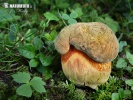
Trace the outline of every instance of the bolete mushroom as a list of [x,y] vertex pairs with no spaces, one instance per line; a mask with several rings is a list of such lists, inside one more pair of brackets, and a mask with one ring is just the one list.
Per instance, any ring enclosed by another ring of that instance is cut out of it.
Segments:
[[91,22],[89,23],[78,23],[70,25],[62,29],[55,40],[54,44],[57,51],[61,54],[61,58],[62,68],[64,73],[69,80],[72,81],[76,84],[78,84],[88,86],[94,89],[98,88],[96,87],[106,82],[108,79],[110,75],[111,71],[111,61],[115,59],[118,53],[119,47],[119,45],[116,37],[112,30],[106,25],[102,23],[98,22]]

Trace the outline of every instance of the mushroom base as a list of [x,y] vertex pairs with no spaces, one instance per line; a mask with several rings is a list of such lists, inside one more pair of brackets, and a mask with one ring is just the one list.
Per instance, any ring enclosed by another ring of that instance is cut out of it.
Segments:
[[64,73],[69,80],[75,82],[73,83],[78,84],[88,86],[94,89],[97,89],[97,86],[102,84],[106,82],[108,79],[110,75],[111,71],[111,62],[105,63],[103,63],[97,62],[88,57],[86,54],[78,50],[77,50],[73,47],[71,47],[69,51],[65,54],[61,56],[62,68]]

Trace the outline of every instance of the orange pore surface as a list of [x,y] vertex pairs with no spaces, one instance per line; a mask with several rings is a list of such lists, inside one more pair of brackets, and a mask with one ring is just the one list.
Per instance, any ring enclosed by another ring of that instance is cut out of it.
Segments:
[[[78,58],[79,63],[81,61],[80,57],[86,59],[84,61],[89,63],[91,66],[99,71],[110,71],[111,69],[111,62],[105,63],[103,63],[97,62],[93,60],[86,54],[81,51],[80,51],[76,49],[75,49],[72,45],[69,51],[70,52],[65,53],[67,54],[61,55],[61,59],[62,63],[67,63],[69,59],[72,55],[76,53],[77,54],[79,55],[76,57],[76,61]],[[74,58],[73,60],[75,60]]]

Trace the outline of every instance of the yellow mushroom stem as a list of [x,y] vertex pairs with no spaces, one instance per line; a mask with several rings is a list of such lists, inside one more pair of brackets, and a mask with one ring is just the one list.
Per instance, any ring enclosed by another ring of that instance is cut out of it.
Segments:
[[81,51],[80,51],[76,49],[72,46],[71,46],[69,50],[66,54],[62,55],[61,54],[61,58],[62,68],[64,73],[67,77],[68,78],[72,81],[77,84],[88,86],[94,89],[97,89],[97,85],[98,86],[106,82],[108,79],[110,75],[111,71],[111,62],[103,63],[97,62],[93,60],[86,54]]

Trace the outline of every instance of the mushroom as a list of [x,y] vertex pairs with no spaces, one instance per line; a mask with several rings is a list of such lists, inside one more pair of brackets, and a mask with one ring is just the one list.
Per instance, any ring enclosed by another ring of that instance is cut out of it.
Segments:
[[111,61],[113,61],[116,57],[118,53],[119,49],[119,44],[115,35],[111,29],[106,25],[102,23],[98,22],[92,22],[88,23],[78,23],[70,25],[62,29],[55,40],[54,44],[56,49],[61,55],[61,62],[63,71],[66,76],[69,80],[75,82],[73,83],[78,84],[88,86],[94,89],[97,89],[97,85],[98,86],[106,82],[109,78],[111,71]]

